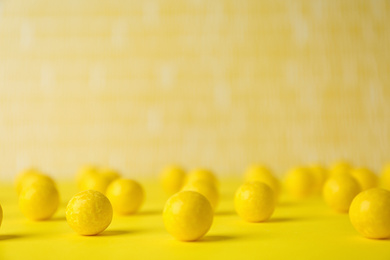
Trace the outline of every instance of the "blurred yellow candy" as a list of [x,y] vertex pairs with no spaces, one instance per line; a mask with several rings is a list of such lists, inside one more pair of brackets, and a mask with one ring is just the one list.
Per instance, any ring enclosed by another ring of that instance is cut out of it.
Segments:
[[76,178],[77,186],[79,189],[80,190],[85,190],[85,179],[89,178],[92,175],[97,174],[99,168],[93,165],[83,165],[78,171],[76,175]]
[[175,193],[179,192],[182,188],[186,181],[186,174],[184,170],[180,167],[176,166],[169,166],[165,168],[164,168],[162,172],[161,173],[161,182],[163,189],[168,195],[172,195]]
[[197,192],[193,191],[181,191],[169,198],[164,207],[163,216],[164,224],[167,230],[172,236],[181,241],[194,241],[199,239],[207,233],[212,225],[214,212],[208,200],[204,196]]
[[351,222],[355,229],[363,236],[368,238],[377,239],[385,239],[390,238],[390,191],[378,188],[374,188],[362,192],[357,195],[353,200],[350,207],[349,214]]
[[305,198],[314,194],[316,189],[317,181],[314,175],[307,169],[302,167],[297,167],[299,168],[294,168],[289,171],[286,176],[285,181],[285,187],[287,192],[294,198],[300,199],[301,198]]
[[46,182],[46,183],[55,185],[55,183],[53,179],[39,171],[39,170],[31,168],[24,171],[17,177],[16,182],[16,189],[18,194],[20,194],[23,188],[27,187],[34,183],[39,182],[41,183]]
[[361,192],[361,188],[358,182],[353,177],[346,175],[340,175],[331,178],[327,180],[324,186],[323,191],[323,196],[326,203],[329,207],[338,212],[343,213],[347,213],[349,209],[351,203],[355,196],[360,192]]
[[80,190],[95,190],[100,192],[104,194],[106,192],[107,188],[112,181],[120,177],[120,174],[114,170],[107,168],[88,167],[84,167],[79,171],[78,176],[78,186]]
[[246,221],[251,222],[262,222],[268,220],[274,212],[276,201],[275,196],[273,191],[267,184],[260,182],[248,182],[239,187],[235,194],[234,202],[236,211],[239,216]]
[[326,168],[319,164],[316,164],[309,166],[308,169],[313,175],[316,181],[316,186],[314,190],[315,193],[317,194],[321,194],[322,192],[323,186],[328,177],[328,173]]
[[190,190],[198,192],[206,197],[209,201],[213,209],[215,210],[218,205],[219,201],[219,194],[218,190],[216,186],[210,183],[203,180],[196,180],[194,181],[189,183],[184,186],[183,190]]
[[369,189],[377,187],[379,179],[377,175],[368,169],[364,168],[357,168],[352,170],[351,169],[351,174],[358,182],[363,191]]
[[278,198],[280,193],[281,187],[280,181],[273,174],[271,170],[264,166],[260,165],[251,165],[247,170],[245,174],[245,182],[249,182],[256,181],[262,182],[268,185],[274,192],[276,198]]
[[390,162],[389,164],[385,165],[382,170],[380,178],[381,186],[382,187],[388,190],[390,190]]
[[144,191],[141,185],[137,182],[133,180],[129,179],[116,179],[108,186],[106,194],[112,205],[114,211],[119,214],[123,215],[127,215],[132,214],[138,211],[144,201]]
[[348,175],[352,169],[352,167],[350,163],[346,161],[342,160],[340,160],[333,163],[333,164],[330,168],[329,174],[330,172],[330,177],[333,177],[339,175]]
[[200,180],[208,182],[216,186],[218,186],[219,185],[217,177],[214,174],[214,173],[209,170],[205,169],[195,169],[191,171],[190,172],[188,176],[188,183],[190,183],[194,181]]
[[20,209],[25,216],[30,219],[35,221],[44,220],[51,218],[54,214],[58,208],[59,204],[59,194],[56,186],[49,182],[42,181],[44,182],[35,182],[28,186],[23,188],[19,196],[19,205]]
[[68,223],[73,230],[77,233],[81,235],[96,235],[104,231],[110,224],[112,220],[113,212],[111,204],[109,200],[105,195],[98,191],[92,190],[85,190],[87,191],[82,191],[75,195],[69,202],[66,208],[66,218]]

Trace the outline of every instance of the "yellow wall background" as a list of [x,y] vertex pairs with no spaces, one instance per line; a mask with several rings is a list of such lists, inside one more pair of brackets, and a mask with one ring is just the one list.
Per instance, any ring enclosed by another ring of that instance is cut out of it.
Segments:
[[240,174],[250,162],[263,162],[269,164],[280,174],[293,165],[317,161],[327,163],[343,157],[358,165],[366,165],[377,170],[390,158],[390,1],[307,1],[193,0],[101,1],[83,0],[0,0],[0,173],[3,180],[11,178],[20,170],[33,164],[60,178],[70,178],[79,166],[87,162],[113,166],[129,176],[154,175],[167,163],[178,162],[189,168],[200,166],[209,167],[221,175]]

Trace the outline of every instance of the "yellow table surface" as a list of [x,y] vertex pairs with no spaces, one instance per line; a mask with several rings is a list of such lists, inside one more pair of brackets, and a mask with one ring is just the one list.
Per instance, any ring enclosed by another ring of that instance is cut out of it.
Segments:
[[84,237],[76,234],[68,225],[65,218],[65,208],[68,200],[77,192],[75,185],[68,183],[59,184],[62,200],[61,207],[51,220],[42,222],[33,222],[26,219],[19,210],[17,203],[17,196],[12,185],[0,185],[0,200],[4,213],[4,217],[0,232],[0,259],[154,259],[292,259],[390,259],[390,240],[372,240],[361,237],[353,228],[347,215],[332,212],[319,197],[296,202],[283,196],[271,220],[265,223],[246,223],[236,215],[233,205],[233,195],[240,182],[232,180],[226,180],[221,183],[221,202],[216,212],[212,228],[204,238],[197,242],[178,242],[165,230],[161,214],[166,198],[156,180],[142,182],[146,190],[147,198],[144,206],[138,214],[131,216],[122,216],[114,215],[111,225],[100,236]]

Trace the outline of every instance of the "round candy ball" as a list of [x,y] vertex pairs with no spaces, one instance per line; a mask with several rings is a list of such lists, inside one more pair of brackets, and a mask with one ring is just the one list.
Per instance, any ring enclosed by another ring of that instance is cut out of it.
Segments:
[[218,180],[214,173],[209,170],[200,168],[199,169],[195,169],[189,172],[188,179],[188,183],[190,183],[194,181],[201,180],[217,186],[219,185]]
[[247,170],[245,174],[245,181],[247,182],[258,181],[266,184],[273,190],[276,197],[276,198],[279,196],[281,187],[280,181],[275,177],[271,170],[264,166],[260,165],[251,165]]
[[218,205],[219,201],[219,192],[216,186],[210,183],[203,180],[197,180],[187,184],[183,189],[184,190],[190,190],[198,192],[206,197],[209,201],[213,209],[215,210]]
[[363,236],[368,238],[377,239],[385,239],[390,238],[390,191],[378,188],[374,188],[362,192],[355,197],[351,204],[349,212],[350,219],[352,224],[357,231]]
[[24,216],[30,219],[35,221],[44,220],[51,218],[57,210],[59,205],[59,193],[55,185],[51,183],[43,182],[36,182],[24,188],[23,188],[19,196],[19,206]]
[[366,168],[357,168],[350,171],[351,175],[357,180],[361,187],[363,191],[369,189],[374,188],[378,186],[379,179],[377,175],[373,172],[370,170]]
[[325,201],[327,205],[336,211],[342,213],[347,213],[349,209],[351,203],[354,198],[361,190],[361,188],[357,181],[352,177],[348,175],[338,175],[327,180],[323,188],[323,196]]
[[74,231],[81,235],[96,235],[102,232],[110,225],[112,218],[113,214],[113,210],[110,202],[106,196],[99,191],[91,190],[87,190],[78,193],[70,200],[67,206],[66,211],[66,218],[68,223]]
[[246,221],[251,222],[262,222],[268,220],[274,212],[276,201],[275,196],[273,191],[267,184],[260,182],[249,182],[239,187],[235,194],[234,202],[236,211],[240,217]]
[[207,233],[212,225],[214,212],[208,200],[204,196],[197,192],[193,191],[182,191],[175,194],[166,201],[163,213],[163,218],[166,229],[172,236],[181,241],[194,241],[199,239]]
[[44,174],[38,170],[36,169],[28,169],[20,174],[17,178],[16,183],[16,189],[18,194],[20,194],[23,189],[24,188],[30,186],[31,184],[39,182],[40,183],[47,183],[48,185],[52,185],[56,186],[54,180],[50,177]]
[[142,186],[137,182],[133,180],[129,179],[117,179],[110,184],[107,189],[106,194],[112,205],[114,211],[119,214],[123,215],[127,215],[132,214],[138,211],[142,204],[143,204],[145,195]]
[[162,172],[161,173],[161,182],[163,189],[164,190],[166,194],[171,195],[175,194],[181,190],[186,180],[186,173],[181,167],[177,166],[169,166],[165,168],[164,168]]
[[309,196],[314,194],[316,189],[317,181],[314,175],[307,168],[299,167],[298,168],[294,168],[289,171],[285,179],[285,187],[288,193],[294,198],[298,199],[305,198]]

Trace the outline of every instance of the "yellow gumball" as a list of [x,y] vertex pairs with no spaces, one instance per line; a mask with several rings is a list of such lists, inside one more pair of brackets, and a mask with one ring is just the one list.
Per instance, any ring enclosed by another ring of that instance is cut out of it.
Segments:
[[330,169],[330,177],[334,177],[340,175],[348,175],[352,169],[352,167],[350,163],[346,161],[342,160],[339,160],[332,165]]
[[382,170],[380,178],[380,182],[381,186],[382,187],[388,190],[390,190],[390,163],[386,165],[385,165]]
[[25,216],[30,219],[36,221],[45,220],[51,218],[54,214],[58,208],[59,204],[59,194],[56,186],[51,183],[43,182],[35,182],[28,186],[23,188],[19,196],[19,205],[20,209]]
[[87,189],[85,182],[86,180],[87,179],[94,175],[98,173],[98,167],[97,167],[93,165],[83,165],[78,171],[76,175],[77,188],[78,186],[79,190],[83,190]]
[[193,191],[181,191],[169,198],[164,207],[163,216],[164,224],[167,230],[172,236],[181,241],[196,241],[205,235],[209,230],[213,221],[213,210],[208,200],[204,196],[197,192]]
[[354,198],[361,190],[359,183],[352,177],[347,175],[339,175],[328,179],[324,186],[323,191],[323,196],[326,204],[334,210],[341,213],[347,213],[349,209],[351,203]]
[[239,216],[246,221],[251,222],[261,222],[265,221],[269,219],[273,213],[275,208],[276,200],[273,190],[266,184],[261,182],[248,182],[243,185],[239,187],[235,194],[234,202],[236,211]]
[[245,174],[245,181],[248,182],[258,181],[266,184],[273,190],[276,197],[277,198],[278,198],[280,193],[281,187],[280,181],[275,177],[271,170],[264,166],[258,165],[252,165],[252,166],[248,168]]
[[306,168],[298,167],[299,168],[294,168],[289,171],[286,176],[285,181],[285,187],[287,192],[294,198],[298,199],[305,198],[309,196],[314,194],[316,189],[317,181],[314,175]]
[[378,188],[374,188],[362,192],[355,197],[351,204],[349,212],[350,219],[352,224],[357,231],[363,236],[368,238],[377,239],[386,239],[390,238],[390,191]]
[[194,181],[200,180],[208,182],[216,186],[218,186],[218,180],[214,173],[209,170],[205,169],[195,169],[191,171],[190,172],[188,176],[188,183],[190,183]]
[[351,171],[351,175],[357,180],[361,187],[363,191],[369,189],[374,188],[378,186],[379,179],[377,175],[368,169],[366,168],[357,168],[352,170]]
[[81,235],[96,235],[104,231],[110,224],[112,220],[113,212],[111,204],[109,200],[105,195],[98,191],[92,190],[87,190],[78,193],[70,200],[66,208],[66,218],[68,223],[73,230],[77,233]]
[[137,182],[133,180],[129,179],[117,179],[108,186],[106,194],[112,205],[114,212],[123,215],[127,215],[132,214],[138,211],[144,201],[144,191],[141,185]]
[[56,185],[55,184],[54,180],[50,177],[44,174],[40,171],[36,169],[32,168],[24,171],[17,177],[16,182],[16,189],[18,194],[20,194],[23,188],[27,187],[34,183],[38,182],[42,183],[44,182],[49,184]]
[[218,205],[219,201],[219,192],[216,186],[207,182],[203,180],[197,180],[187,184],[183,189],[184,190],[190,190],[198,192],[206,197],[209,201],[213,209],[215,210]]
[[169,166],[165,168],[164,168],[162,172],[161,173],[161,182],[163,189],[168,195],[172,195],[180,191],[185,183],[186,179],[186,173],[181,167],[177,166]]
[[110,168],[104,167],[99,169],[99,173],[106,179],[108,183],[110,183],[115,180],[121,177],[120,173],[119,172],[115,170]]

